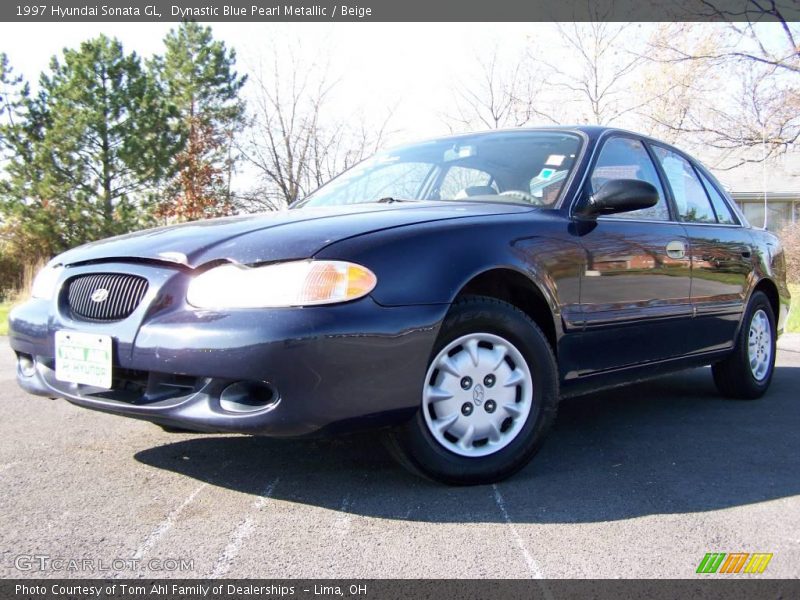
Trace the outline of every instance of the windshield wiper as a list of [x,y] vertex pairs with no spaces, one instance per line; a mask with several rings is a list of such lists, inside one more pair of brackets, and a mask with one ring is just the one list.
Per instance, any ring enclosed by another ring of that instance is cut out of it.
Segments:
[[410,202],[418,202],[419,200],[399,198],[389,197],[384,197],[373,201],[379,203],[384,203],[391,204],[389,203]]

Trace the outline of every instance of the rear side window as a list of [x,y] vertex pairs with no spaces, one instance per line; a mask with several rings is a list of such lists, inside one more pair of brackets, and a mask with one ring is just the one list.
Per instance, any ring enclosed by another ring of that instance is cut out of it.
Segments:
[[680,219],[685,222],[708,223],[717,223],[715,214],[704,188],[690,163],[678,154],[659,146],[653,146],[655,153],[665,173],[671,187]]
[[655,220],[670,220],[669,211],[660,181],[655,168],[649,155],[641,141],[631,138],[615,137],[610,139],[604,144],[592,173],[591,180],[592,191],[596,192],[607,182],[616,179],[634,179],[647,182],[655,186],[659,197],[658,203],[652,207],[640,210],[615,214],[615,218]]
[[738,224],[731,210],[717,189],[706,176],[700,173],[700,176],[716,213],[719,222],[725,224]]

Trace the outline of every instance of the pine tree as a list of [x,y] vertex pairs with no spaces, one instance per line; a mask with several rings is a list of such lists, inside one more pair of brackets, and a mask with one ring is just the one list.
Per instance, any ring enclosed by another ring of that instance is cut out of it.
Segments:
[[29,93],[29,89],[22,76],[15,74],[5,53],[0,52],[0,144],[5,140],[4,135],[9,127],[13,127],[21,118],[21,113],[24,102]]
[[[21,76],[15,74],[6,55],[0,52],[0,166],[5,171],[12,156],[25,154],[27,150],[26,145],[18,143],[25,137],[21,125],[24,119],[25,105],[29,98],[29,88]],[[8,220],[5,215],[0,214],[0,298],[4,299],[20,287],[22,283],[24,266],[27,260],[17,249],[9,235],[12,230],[8,225]],[[4,171],[0,175],[0,202],[3,201],[12,184],[12,179]]]
[[158,209],[161,215],[182,221],[229,214],[233,208],[230,185],[233,168],[233,139],[244,123],[244,104],[239,95],[246,78],[235,71],[235,51],[226,49],[223,42],[214,40],[210,28],[201,26],[194,22],[184,22],[165,37],[166,52],[164,57],[153,60],[152,67],[160,81],[168,100],[177,113],[173,128],[183,136],[184,147],[174,160],[175,172],[166,189],[165,200]]
[[101,36],[83,43],[78,50],[65,50],[61,61],[53,57],[48,73],[41,75],[38,95],[24,98],[23,117],[20,122],[5,127],[13,153],[7,164],[0,205],[6,237],[35,256],[45,257],[84,242],[130,231],[150,222],[148,209],[154,200],[154,192],[162,178],[179,141],[168,125],[169,112],[157,85],[143,68],[136,53],[126,54],[118,41]]

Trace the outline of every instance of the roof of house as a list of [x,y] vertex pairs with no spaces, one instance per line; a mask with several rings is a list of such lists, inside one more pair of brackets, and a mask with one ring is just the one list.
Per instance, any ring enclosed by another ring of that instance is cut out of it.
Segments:
[[800,198],[800,148],[768,160],[762,163],[747,163],[732,169],[725,169],[715,168],[713,161],[700,159],[714,174],[727,190],[737,196],[759,195],[763,196],[766,186],[767,196],[780,197],[791,197]]

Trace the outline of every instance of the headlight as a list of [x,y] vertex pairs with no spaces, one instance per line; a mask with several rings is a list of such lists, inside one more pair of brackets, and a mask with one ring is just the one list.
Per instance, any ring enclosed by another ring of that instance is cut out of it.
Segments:
[[31,290],[31,295],[33,298],[46,299],[51,299],[55,293],[57,284],[63,268],[62,266],[47,266],[40,270],[34,279]]
[[318,261],[308,260],[279,263],[258,267],[249,267],[231,264],[213,268],[195,277],[188,286],[187,297],[189,304],[199,308],[256,308],[302,306],[337,303],[361,298],[371,292],[377,282],[375,275],[367,268],[351,263],[339,261]]

